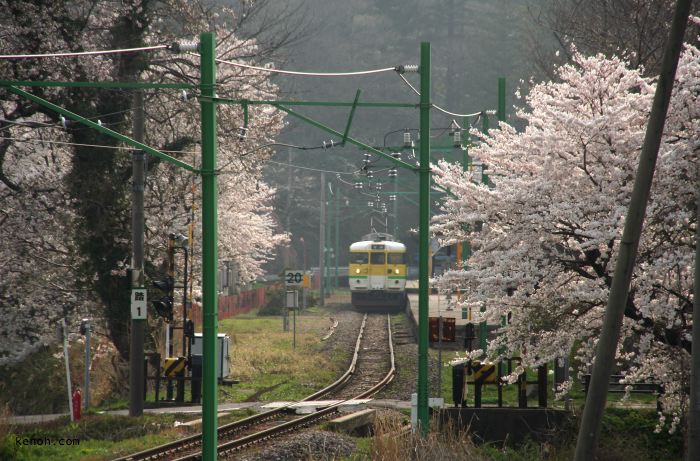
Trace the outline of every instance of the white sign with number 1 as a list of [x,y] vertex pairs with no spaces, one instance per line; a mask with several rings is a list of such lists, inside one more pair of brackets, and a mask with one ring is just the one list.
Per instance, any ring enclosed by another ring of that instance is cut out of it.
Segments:
[[147,289],[132,289],[131,294],[131,319],[147,319]]

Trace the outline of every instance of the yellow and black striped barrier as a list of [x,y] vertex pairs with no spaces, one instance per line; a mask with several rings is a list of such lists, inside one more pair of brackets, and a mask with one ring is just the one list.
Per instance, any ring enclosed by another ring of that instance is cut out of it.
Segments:
[[489,383],[496,383],[497,373],[497,369],[495,363],[472,363],[471,365],[474,383],[478,385]]
[[166,378],[176,378],[178,374],[185,370],[186,362],[186,357],[168,357],[164,359],[163,372]]

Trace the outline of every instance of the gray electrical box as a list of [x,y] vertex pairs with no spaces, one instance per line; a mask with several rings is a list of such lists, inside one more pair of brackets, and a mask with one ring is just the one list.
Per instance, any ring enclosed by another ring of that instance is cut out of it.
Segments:
[[[217,351],[216,372],[217,378],[221,380],[227,377],[230,372],[230,352],[230,336],[221,333],[217,335],[217,342],[216,353]],[[197,363],[203,365],[202,351],[203,347],[203,333],[195,333],[193,338],[191,338],[191,352],[193,363]]]

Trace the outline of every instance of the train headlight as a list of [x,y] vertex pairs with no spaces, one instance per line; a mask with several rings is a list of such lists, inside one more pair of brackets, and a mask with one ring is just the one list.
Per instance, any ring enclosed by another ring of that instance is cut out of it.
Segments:
[[356,268],[355,272],[357,273],[355,274],[360,274],[360,271],[362,271],[358,268]]
[[395,270],[395,274],[397,274],[398,276],[399,272],[400,272],[398,268],[396,269]]

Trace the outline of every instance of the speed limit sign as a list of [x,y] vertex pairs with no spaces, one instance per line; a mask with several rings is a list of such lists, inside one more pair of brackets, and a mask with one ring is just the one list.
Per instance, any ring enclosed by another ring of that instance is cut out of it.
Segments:
[[285,285],[288,287],[296,287],[301,286],[304,280],[304,272],[301,270],[286,270],[284,275],[285,279]]

